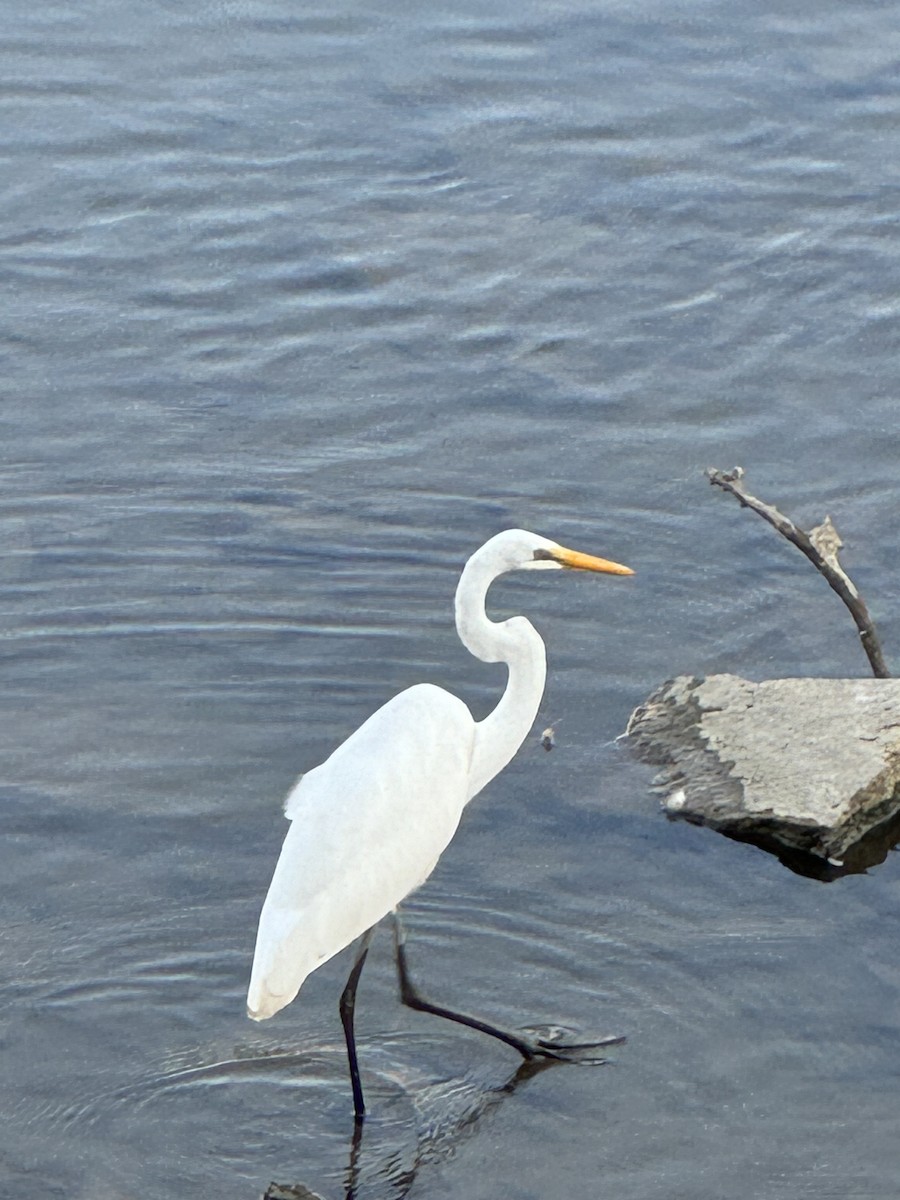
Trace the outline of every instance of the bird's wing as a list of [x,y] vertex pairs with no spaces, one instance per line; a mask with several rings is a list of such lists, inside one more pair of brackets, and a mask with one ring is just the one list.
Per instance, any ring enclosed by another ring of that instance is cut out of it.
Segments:
[[320,766],[305,774],[289,796],[284,809],[291,822],[261,915],[248,1002],[251,1014],[259,1018],[272,1015],[291,1000],[308,974],[372,926],[426,879],[455,831],[466,800],[475,726],[467,707],[454,696],[432,685],[419,685],[400,694],[375,713]]

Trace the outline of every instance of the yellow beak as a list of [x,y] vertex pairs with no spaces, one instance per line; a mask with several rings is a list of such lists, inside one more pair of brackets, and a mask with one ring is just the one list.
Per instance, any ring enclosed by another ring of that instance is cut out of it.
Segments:
[[633,570],[628,567],[618,563],[576,551],[560,547],[559,549],[549,551],[547,556],[567,568],[593,571],[626,576],[635,574]]

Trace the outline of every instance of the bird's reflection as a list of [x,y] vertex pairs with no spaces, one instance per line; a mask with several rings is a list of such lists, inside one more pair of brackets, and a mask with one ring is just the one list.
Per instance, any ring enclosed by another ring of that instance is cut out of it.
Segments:
[[[395,1123],[390,1116],[380,1119],[377,1112],[363,1122],[354,1122],[349,1140],[348,1164],[343,1184],[342,1200],[399,1200],[408,1193],[423,1166],[436,1163],[450,1156],[479,1123],[521,1086],[542,1072],[564,1064],[552,1059],[523,1060],[514,1072],[499,1085],[490,1085],[482,1080],[469,1078],[422,1086],[412,1096],[416,1119],[416,1146],[411,1158],[398,1153]],[[276,1183],[272,1182],[264,1194],[263,1200],[331,1200],[301,1183]]]

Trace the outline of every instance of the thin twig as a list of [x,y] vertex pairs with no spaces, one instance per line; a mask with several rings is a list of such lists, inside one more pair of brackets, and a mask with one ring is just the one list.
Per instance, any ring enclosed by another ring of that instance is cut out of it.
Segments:
[[857,589],[838,562],[837,553],[842,543],[829,517],[809,534],[797,526],[774,507],[761,501],[745,490],[741,481],[745,472],[737,466],[731,473],[711,468],[706,472],[710,483],[734,495],[742,506],[750,508],[770,524],[805,555],[825,578],[831,587],[841,598],[853,617],[874,676],[878,678],[890,678],[890,672],[885,663],[876,629],[866,606]]

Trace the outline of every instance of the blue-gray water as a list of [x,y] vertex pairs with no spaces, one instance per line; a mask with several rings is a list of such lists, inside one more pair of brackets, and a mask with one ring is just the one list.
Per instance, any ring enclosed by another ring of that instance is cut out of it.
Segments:
[[[866,665],[847,614],[795,551],[703,481],[703,467],[745,465],[751,487],[807,524],[831,512],[894,663],[900,665],[898,596],[900,7],[897,3],[468,2],[325,6],[278,1],[6,3],[0,48],[2,445],[0,552],[2,965],[0,969],[0,1194],[120,1199],[256,1198],[272,1179],[342,1196],[352,1122],[336,1009],[346,955],[313,976],[295,1005],[258,1027],[242,1011],[257,916],[285,827],[279,804],[289,785],[394,691],[425,678],[459,691],[480,716],[497,697],[503,675],[469,660],[451,629],[451,595],[464,557],[496,529],[516,524],[635,566],[635,581],[527,576],[497,586],[497,608],[528,613],[548,641],[551,677],[535,736],[472,808],[434,876],[407,909],[415,971],[434,994],[511,1024],[555,1019],[579,1032],[629,1035],[607,1068],[553,1068],[502,1094],[516,1062],[475,1035],[399,1008],[385,935],[375,947],[360,990],[360,1050],[373,1110],[359,1158],[358,1196],[700,1200],[894,1199],[900,1170],[900,973],[898,861],[827,886],[790,874],[762,852],[662,818],[642,770],[614,742],[634,705],[672,673],[865,675]],[[558,745],[547,755],[537,735],[553,721]]]

